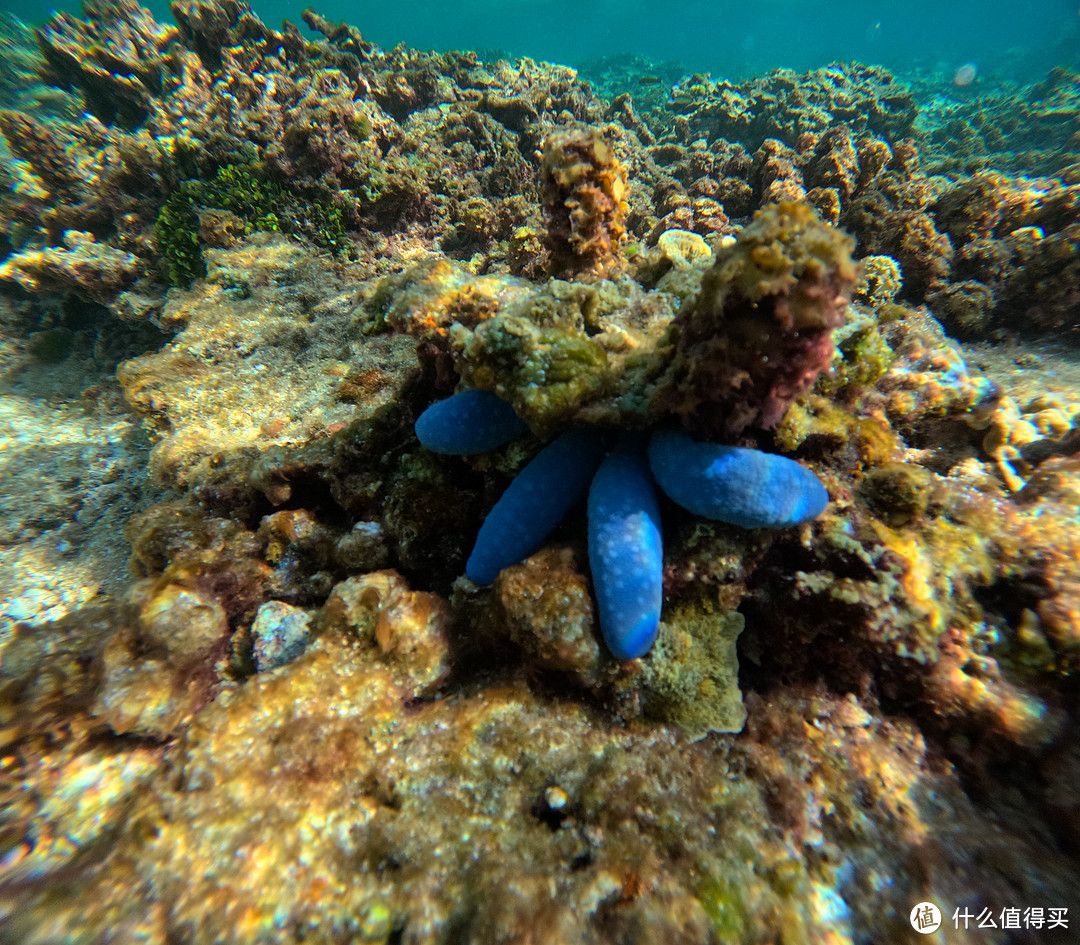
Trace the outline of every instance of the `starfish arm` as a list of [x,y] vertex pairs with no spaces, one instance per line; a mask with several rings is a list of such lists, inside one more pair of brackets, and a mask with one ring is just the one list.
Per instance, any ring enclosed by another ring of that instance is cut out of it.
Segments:
[[662,431],[654,434],[649,447],[649,461],[657,483],[672,500],[697,515],[746,528],[781,528],[812,520],[823,512],[830,499],[826,488],[814,473],[794,460],[756,450],[697,442],[679,431]]
[[568,431],[540,451],[512,482],[485,519],[466,567],[466,575],[477,584],[490,584],[503,568],[518,563],[534,552],[574,505],[586,497],[592,478],[608,447],[607,437],[592,431]]
[[489,390],[466,390],[429,406],[416,421],[414,429],[421,444],[433,452],[460,455],[472,455],[496,449],[527,430],[526,424],[518,418],[510,404]]
[[657,636],[663,595],[662,567],[663,555],[658,501],[644,450],[638,443],[624,442],[604,460],[592,483],[588,501],[589,557],[602,632],[609,650],[619,659],[634,659],[647,654]]

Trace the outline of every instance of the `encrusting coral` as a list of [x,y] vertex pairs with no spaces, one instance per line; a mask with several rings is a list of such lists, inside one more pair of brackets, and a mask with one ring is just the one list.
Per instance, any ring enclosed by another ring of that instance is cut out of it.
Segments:
[[654,394],[653,409],[678,414],[690,429],[711,435],[736,436],[749,426],[772,428],[778,423],[790,402],[807,391],[830,362],[833,350],[832,332],[843,323],[845,300],[857,278],[850,239],[822,222],[807,204],[783,203],[760,210],[732,244],[719,250],[711,267],[705,272],[696,301],[684,307],[671,325],[668,342],[675,349]]

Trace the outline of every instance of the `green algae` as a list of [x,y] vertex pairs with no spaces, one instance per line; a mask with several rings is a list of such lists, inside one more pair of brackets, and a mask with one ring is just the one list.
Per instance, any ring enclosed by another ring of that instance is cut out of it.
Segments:
[[713,926],[714,931],[723,941],[741,941],[745,931],[747,910],[740,893],[740,885],[723,876],[712,876],[702,882],[698,894],[701,902]]
[[738,684],[738,663],[736,641],[744,626],[742,614],[722,610],[717,602],[702,594],[699,598],[679,605],[667,614],[645,669],[645,711],[648,716],[677,726],[691,740],[697,740],[712,732],[737,732],[742,730],[746,716]]
[[860,319],[857,315],[849,320],[854,323],[843,327],[835,336],[840,359],[834,359],[831,372],[819,377],[817,389],[820,393],[846,401],[856,399],[885,375],[895,359],[895,354],[882,334],[877,319],[865,316]]
[[815,393],[807,396],[791,405],[776,429],[774,442],[778,450],[785,453],[795,453],[808,439],[820,437],[822,441],[845,446],[854,462],[863,467],[879,466],[897,457],[902,450],[898,436],[884,419],[877,417],[859,417],[849,408],[837,405],[824,396]]
[[869,471],[859,484],[859,492],[875,512],[892,527],[900,527],[924,515],[927,509],[933,487],[933,477],[930,471],[921,466],[910,463],[892,462]]
[[[182,181],[166,201],[156,221],[155,231],[159,249],[167,264],[171,284],[184,287],[207,272],[201,249],[206,242],[226,243],[238,236],[261,232],[275,232],[303,236],[335,255],[345,254],[351,245],[342,209],[325,196],[309,199],[295,189],[268,179],[253,166],[232,164],[219,168],[211,180],[195,177]],[[183,157],[178,155],[178,164],[184,164]]]
[[538,433],[567,422],[584,402],[604,390],[609,379],[607,354],[601,346],[579,330],[558,326],[538,327],[530,317],[515,315],[500,315],[478,326],[466,344],[458,363],[464,379],[473,386],[493,390],[512,404],[519,415]]
[[192,198],[181,188],[167,199],[158,216],[155,227],[155,232],[159,251],[167,263],[170,284],[180,287],[187,287],[195,279],[205,275],[206,267],[202,253],[199,232],[199,216]]

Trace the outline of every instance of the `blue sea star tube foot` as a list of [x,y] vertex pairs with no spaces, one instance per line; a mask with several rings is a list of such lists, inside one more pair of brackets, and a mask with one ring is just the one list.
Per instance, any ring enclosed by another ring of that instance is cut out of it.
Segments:
[[542,450],[524,467],[489,513],[480,530],[466,567],[466,575],[476,584],[490,584],[502,569],[522,561],[536,550],[575,504],[586,497],[592,478],[609,445],[607,436],[595,431],[574,430],[563,434]]
[[697,442],[681,432],[662,431],[655,433],[649,447],[649,461],[657,483],[672,500],[696,515],[746,528],[782,528],[812,520],[823,512],[829,501],[827,489],[814,473],[794,460],[757,450]]
[[644,450],[640,446],[624,444],[611,453],[602,463],[590,489],[588,508],[589,536],[589,557],[603,637],[610,651],[619,659],[635,659],[649,652],[657,636],[663,595],[662,567],[663,555],[658,501]]
[[496,449],[527,430],[527,426],[515,413],[512,406],[490,390],[465,390],[431,405],[417,419],[414,428],[420,443],[433,452],[458,455],[473,455]]

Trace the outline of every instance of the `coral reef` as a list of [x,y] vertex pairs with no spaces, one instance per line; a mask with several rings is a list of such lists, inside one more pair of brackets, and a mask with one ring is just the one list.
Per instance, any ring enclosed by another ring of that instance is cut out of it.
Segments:
[[[275,30],[240,0],[181,0],[167,25],[130,0],[92,0],[31,30],[0,20],[0,642],[0,938],[5,942],[717,943],[915,942],[908,915],[921,900],[996,915],[1018,906],[1075,908],[1080,822],[1076,681],[1080,666],[1080,394],[1075,75],[1061,69],[1025,88],[982,75],[974,88],[942,90],[940,76],[848,63],[739,81],[680,73],[670,64],[605,60],[582,71],[498,55],[385,49],[312,11]],[[548,522],[507,558],[519,515],[497,511],[558,443],[571,444],[541,479]],[[700,458],[706,508],[651,488],[688,479]],[[725,492],[711,463],[727,455],[756,470]],[[1035,931],[980,928],[979,942],[1008,945]],[[668,452],[665,472],[647,464],[647,443],[692,446]],[[796,477],[768,487],[773,463]]]
[[[388,337],[364,338],[354,327],[356,303],[352,293],[340,285],[335,295],[324,290],[337,282],[324,260],[274,234],[258,234],[249,244],[229,250],[208,250],[209,272],[190,292],[172,292],[157,316],[159,323],[176,331],[174,338],[159,350],[124,363],[117,374],[130,403],[152,416],[158,434],[150,464],[160,480],[213,494],[216,482],[237,475],[223,464],[253,464],[261,450],[308,440],[355,419],[359,408],[351,389],[354,357],[349,346],[358,345],[355,361],[365,366],[363,411],[370,414],[387,401],[398,382],[396,375],[412,366],[413,346]],[[320,280],[325,288],[320,295],[310,296],[308,284]],[[208,362],[203,352],[220,352]],[[285,496],[275,495],[271,500],[280,505]]]
[[1066,172],[1080,160],[1080,147],[1075,116],[1080,97],[1080,75],[1061,66],[1055,66],[1044,79],[1025,87],[1002,81],[981,88],[977,98],[942,93],[939,83],[926,82],[926,91],[920,89],[920,122],[925,129],[926,150],[933,172],[972,173],[988,168],[1012,173],[1042,176]]
[[0,280],[15,282],[29,292],[42,290],[56,292],[71,292],[84,298],[99,302],[109,302],[119,292],[133,283],[139,273],[137,257],[105,245],[99,245],[92,234],[69,230],[63,234],[64,249],[56,247],[13,254],[0,267]]
[[802,76],[783,69],[738,85],[726,81],[712,82],[708,77],[696,75],[680,82],[671,93],[675,114],[686,119],[686,141],[705,136],[710,140],[721,138],[742,143],[753,152],[768,139],[778,139],[794,148],[805,133],[821,133],[830,127],[844,126],[855,132],[869,132],[894,141],[909,134],[918,110],[910,91],[885,69],[854,64],[834,64]]

